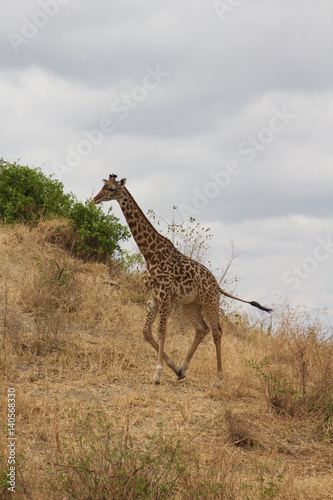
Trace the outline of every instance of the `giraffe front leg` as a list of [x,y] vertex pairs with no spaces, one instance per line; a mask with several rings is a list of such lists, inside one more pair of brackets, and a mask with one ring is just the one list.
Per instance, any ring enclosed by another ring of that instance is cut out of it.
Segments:
[[[154,379],[156,385],[160,385],[160,378],[162,374],[163,368],[163,360],[165,355],[164,351],[164,347],[166,335],[167,320],[169,312],[170,306],[169,302],[165,299],[160,306],[160,321],[158,335],[159,340],[158,351],[158,363],[155,370]],[[177,370],[178,372],[176,365],[175,368],[177,374]]]
[[[157,302],[155,298],[151,293],[151,295],[147,302],[147,314],[146,321],[144,326],[143,331],[144,340],[150,343],[151,346],[155,349],[158,354],[159,352],[159,345],[153,337],[152,332],[152,326],[156,317],[158,309]],[[174,373],[178,375],[179,370],[175,363],[170,359],[163,350],[163,358],[166,364]],[[158,380],[159,380],[162,372],[159,369],[159,375],[157,375]]]
[[166,334],[166,330],[165,328],[161,328],[161,324],[160,327],[158,334],[159,339],[158,350],[158,364],[157,364],[154,376],[154,380],[156,385],[160,385],[160,378],[162,374],[163,370],[163,361],[164,347]]
[[159,385],[160,383],[160,378],[162,374],[163,370],[163,366],[161,365],[157,365],[154,375],[154,378],[153,376],[156,385]]

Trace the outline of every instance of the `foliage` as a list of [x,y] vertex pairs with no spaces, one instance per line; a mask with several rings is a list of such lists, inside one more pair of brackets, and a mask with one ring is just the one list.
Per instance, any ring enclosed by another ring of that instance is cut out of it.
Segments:
[[127,227],[122,226],[119,221],[112,213],[111,207],[105,215],[101,207],[92,204],[89,199],[83,204],[79,202],[74,203],[68,212],[67,216],[70,221],[71,230],[79,234],[79,238],[76,244],[76,248],[78,252],[83,253],[86,257],[111,255],[115,252],[122,252],[118,242],[130,238],[130,233]]
[[121,269],[127,273],[128,275],[132,275],[134,273],[142,273],[145,268],[145,261],[143,255],[139,252],[130,253],[130,252],[126,250],[122,250],[119,262]]
[[31,168],[15,163],[11,164],[1,159],[0,164],[0,220],[7,224],[18,222],[36,226],[41,219],[64,218],[68,220],[70,230],[77,236],[75,240],[74,249],[77,254],[85,258],[105,258],[120,250],[119,242],[128,239],[130,235],[129,230],[120,224],[118,219],[111,213],[112,207],[105,215],[101,207],[94,205],[88,200],[84,203],[79,202],[72,193],[67,194],[63,193],[63,184],[49,176],[45,176],[40,168]]
[[63,194],[63,183],[44,175],[40,168],[31,168],[15,163],[11,164],[0,158],[0,220],[6,223],[22,222],[36,225],[41,217],[48,218],[65,216],[74,200],[73,194]]

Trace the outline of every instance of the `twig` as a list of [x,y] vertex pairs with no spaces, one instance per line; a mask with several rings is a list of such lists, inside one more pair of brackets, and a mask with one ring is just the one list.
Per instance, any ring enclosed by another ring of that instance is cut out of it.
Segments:
[[54,466],[61,467],[65,467],[75,469],[79,469],[84,470],[91,473],[96,473],[96,470],[92,470],[82,466],[76,466],[64,464],[53,463]]

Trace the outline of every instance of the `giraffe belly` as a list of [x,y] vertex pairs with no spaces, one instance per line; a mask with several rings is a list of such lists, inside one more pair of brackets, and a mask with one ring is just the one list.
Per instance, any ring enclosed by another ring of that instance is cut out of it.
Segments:
[[176,300],[178,304],[188,304],[194,302],[200,302],[198,292],[199,291],[195,290],[188,293],[180,294],[176,297]]

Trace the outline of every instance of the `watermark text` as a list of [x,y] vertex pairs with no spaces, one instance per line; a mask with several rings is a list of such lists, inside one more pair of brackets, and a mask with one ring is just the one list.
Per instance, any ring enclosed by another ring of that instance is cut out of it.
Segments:
[[9,388],[7,392],[8,398],[7,408],[8,430],[7,446],[8,450],[8,461],[9,471],[7,474],[7,479],[8,491],[15,492],[16,482],[16,439],[17,441],[16,432],[16,396],[14,388]]

